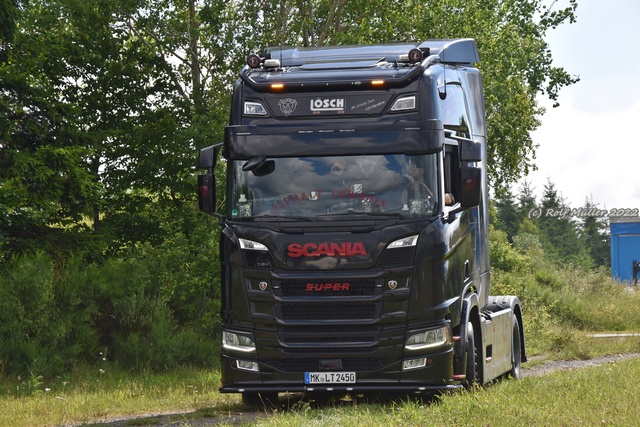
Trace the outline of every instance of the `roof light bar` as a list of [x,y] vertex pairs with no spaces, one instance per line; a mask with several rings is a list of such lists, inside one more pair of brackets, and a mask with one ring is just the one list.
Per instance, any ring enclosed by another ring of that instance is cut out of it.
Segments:
[[267,68],[279,68],[280,66],[281,65],[279,60],[277,59],[265,59],[264,63],[264,67]]

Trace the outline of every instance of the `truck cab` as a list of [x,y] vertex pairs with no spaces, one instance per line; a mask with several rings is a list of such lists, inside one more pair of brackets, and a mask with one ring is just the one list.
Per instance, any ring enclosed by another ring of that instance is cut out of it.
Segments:
[[[222,144],[200,150],[199,166],[208,170],[199,176],[200,209],[218,217],[221,225],[220,260],[222,267],[222,392],[242,393],[246,400],[284,392],[427,392],[484,383],[506,373],[519,374],[521,362],[526,360],[520,303],[516,296],[489,296],[488,194],[486,171],[486,130],[483,92],[476,43],[471,38],[387,45],[308,48],[266,48],[261,55],[250,55],[234,89],[230,118]],[[215,184],[212,172],[220,150],[227,166],[225,211],[216,213]]]

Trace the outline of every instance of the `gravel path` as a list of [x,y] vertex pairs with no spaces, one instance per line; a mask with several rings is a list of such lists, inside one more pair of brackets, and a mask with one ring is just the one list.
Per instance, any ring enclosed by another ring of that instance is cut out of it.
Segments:
[[609,363],[640,357],[640,353],[628,353],[626,354],[621,354],[605,356],[587,360],[552,361],[544,363],[539,365],[535,365],[529,368],[523,366],[522,377],[532,377],[545,375],[560,370],[570,370],[574,369],[594,366],[598,366]]
[[[262,411],[228,411],[216,415],[215,418],[198,416],[194,413],[173,413],[147,414],[141,416],[122,418],[114,418],[103,422],[90,424],[93,427],[109,427],[142,426],[166,426],[176,427],[180,426],[199,427],[210,427],[222,424],[229,425],[246,425],[255,422],[259,417],[266,416]],[[551,361],[531,366],[524,365],[522,371],[522,377],[533,377],[546,375],[559,370],[571,370],[580,368],[597,366],[640,357],[640,353],[621,354],[605,356],[587,360]],[[537,358],[532,356],[528,361],[535,362]]]

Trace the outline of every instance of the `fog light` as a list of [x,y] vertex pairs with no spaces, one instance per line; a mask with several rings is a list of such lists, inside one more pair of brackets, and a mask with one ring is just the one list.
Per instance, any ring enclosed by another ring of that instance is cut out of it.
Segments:
[[428,358],[425,357],[421,358],[405,360],[403,362],[403,370],[409,370],[421,368],[425,367],[427,363],[427,359]]
[[236,365],[238,369],[250,371],[255,372],[259,372],[259,370],[258,363],[254,361],[238,360],[236,360]]
[[448,326],[442,326],[442,327],[421,332],[410,336],[406,342],[405,348],[409,350],[421,350],[440,346],[450,342]]

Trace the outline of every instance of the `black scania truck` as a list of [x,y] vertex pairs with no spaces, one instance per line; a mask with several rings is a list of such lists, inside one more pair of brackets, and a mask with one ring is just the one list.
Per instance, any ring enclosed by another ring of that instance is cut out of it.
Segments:
[[[278,392],[393,393],[425,393],[485,383],[507,373],[517,377],[526,358],[520,302],[516,296],[490,296],[485,109],[477,46],[472,38],[380,45],[310,48],[266,48],[261,55],[251,54],[236,83],[223,143],[200,150],[199,167],[208,170],[198,178],[200,209],[218,217],[222,228],[220,246],[222,293],[222,392],[241,393],[246,402],[277,398]],[[220,148],[227,163],[226,211],[217,213],[213,172]]]

